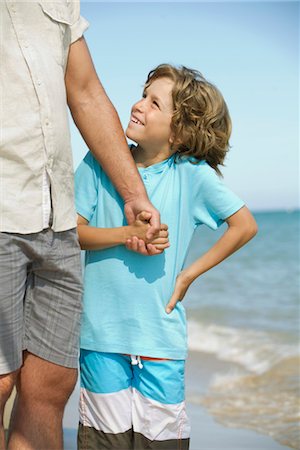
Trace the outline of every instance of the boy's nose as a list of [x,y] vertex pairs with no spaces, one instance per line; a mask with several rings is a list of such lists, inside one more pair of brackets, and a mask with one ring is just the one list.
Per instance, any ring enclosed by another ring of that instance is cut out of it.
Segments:
[[140,112],[142,112],[144,109],[144,99],[142,99],[135,104],[135,109]]

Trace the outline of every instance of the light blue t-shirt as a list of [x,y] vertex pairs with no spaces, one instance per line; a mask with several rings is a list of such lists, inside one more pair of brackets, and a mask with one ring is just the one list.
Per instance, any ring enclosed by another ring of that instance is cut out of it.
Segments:
[[[98,251],[87,251],[85,257],[84,294],[84,308],[81,332],[81,348],[102,352],[113,352],[161,358],[185,359],[187,351],[186,318],[183,304],[179,301],[171,314],[165,313],[165,308],[172,294],[177,274],[182,270],[190,242],[196,227],[203,224],[215,229],[223,223],[225,219],[240,209],[245,204],[224,185],[213,169],[204,161],[194,165],[186,159],[176,162],[174,156],[157,164],[139,170],[151,202],[161,212],[161,222],[169,225],[169,238],[171,246],[160,255],[146,256],[129,251],[122,245]],[[88,153],[77,170],[75,176],[76,211],[89,221],[90,225],[96,227],[115,227],[126,225],[123,209],[123,202],[113,185],[92,154]]]

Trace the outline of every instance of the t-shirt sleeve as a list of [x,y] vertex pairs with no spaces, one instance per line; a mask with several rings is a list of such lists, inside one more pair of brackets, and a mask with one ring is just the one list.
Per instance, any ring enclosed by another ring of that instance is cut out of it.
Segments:
[[98,165],[94,158],[89,151],[79,166],[75,173],[75,204],[77,213],[83,217],[90,222],[95,210],[97,204],[98,192],[98,178],[97,174],[98,170]]
[[230,189],[224,185],[221,179],[209,165],[200,167],[198,188],[196,194],[194,206],[194,216],[196,225],[204,224],[214,230],[224,223],[226,219],[235,213],[244,206],[244,202],[235,194]]

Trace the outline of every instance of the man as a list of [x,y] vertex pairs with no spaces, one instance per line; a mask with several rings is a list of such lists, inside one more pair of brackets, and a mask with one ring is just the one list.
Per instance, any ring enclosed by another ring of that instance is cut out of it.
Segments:
[[62,420],[64,408],[77,380],[77,355],[81,294],[80,253],[75,229],[76,219],[73,201],[73,173],[67,110],[68,104],[75,122],[89,147],[113,181],[124,199],[127,218],[130,223],[141,210],[151,212],[149,239],[159,231],[159,215],[149,201],[127,146],[117,114],[105,93],[94,69],[83,35],[88,25],[79,13],[79,3],[67,0],[22,2],[11,0],[5,0],[0,3],[1,110],[0,162],[0,450],[4,449],[3,410],[14,384],[17,390],[8,445],[8,449],[62,449]]

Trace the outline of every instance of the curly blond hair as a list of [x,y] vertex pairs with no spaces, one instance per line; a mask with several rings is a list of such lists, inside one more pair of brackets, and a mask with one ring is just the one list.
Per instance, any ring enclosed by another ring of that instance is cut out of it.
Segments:
[[219,90],[212,84],[205,79],[200,72],[183,66],[177,67],[167,64],[161,64],[149,73],[145,85],[147,88],[155,79],[162,78],[166,78],[170,79],[175,83],[172,92],[174,111],[171,124],[171,128],[174,138],[173,150],[177,152],[177,157],[192,157],[191,160],[196,162],[204,160],[220,175],[222,175],[217,165],[224,165],[224,159],[230,147],[229,140],[231,133],[231,121],[227,106],[223,97]]

